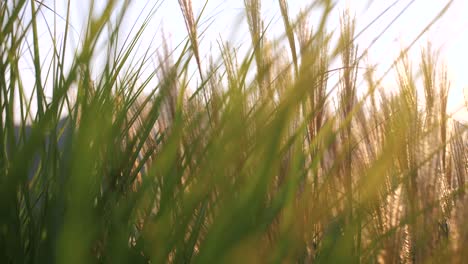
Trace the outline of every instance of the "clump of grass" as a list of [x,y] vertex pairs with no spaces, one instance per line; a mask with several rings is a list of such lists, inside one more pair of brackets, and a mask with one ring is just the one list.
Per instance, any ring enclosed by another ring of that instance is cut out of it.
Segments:
[[[132,262],[172,263],[253,262],[461,262],[467,257],[463,249],[467,241],[466,208],[467,142],[466,126],[450,120],[446,110],[449,85],[445,68],[440,66],[430,46],[422,51],[421,62],[415,67],[407,58],[405,49],[397,62],[398,89],[393,93],[384,92],[372,70],[358,67],[363,64],[357,48],[354,19],[346,12],[342,15],[340,37],[336,44],[325,26],[333,6],[330,1],[319,1],[295,17],[289,13],[286,1],[278,0],[286,33],[279,39],[268,39],[269,30],[262,21],[260,1],[244,0],[252,44],[244,57],[229,42],[218,42],[222,58],[217,62],[213,59],[206,69],[201,61],[198,22],[189,0],[179,0],[188,33],[180,55],[174,55],[166,42],[156,58],[159,63],[149,77],[142,73],[153,55],[149,49],[140,60],[132,57],[145,29],[158,7],[157,3],[139,29],[122,46],[118,44],[119,31],[128,5],[108,0],[101,13],[90,16],[82,44],[68,58],[70,3],[65,18],[65,33],[60,40],[49,30],[53,43],[51,64],[43,63],[37,30],[38,14],[45,3],[21,1],[0,5],[0,211],[0,258],[10,262]],[[19,69],[29,34],[34,40],[28,54],[34,65],[34,83],[30,83]],[[102,72],[93,73],[93,63],[103,41],[108,54]],[[189,90],[189,68],[192,58],[196,63],[200,85]],[[308,25],[307,16],[312,8],[323,13],[318,28],[314,30]],[[33,88],[38,107],[37,114],[26,114],[32,105],[25,92]],[[339,72],[339,83],[333,87],[328,76]],[[46,101],[45,90],[49,83],[53,90],[52,100]],[[417,73],[422,73],[423,97],[418,90]],[[333,70],[329,63],[340,58],[342,66]],[[358,86],[358,76],[365,77],[366,83]],[[68,108],[68,116],[62,117],[63,108]]]

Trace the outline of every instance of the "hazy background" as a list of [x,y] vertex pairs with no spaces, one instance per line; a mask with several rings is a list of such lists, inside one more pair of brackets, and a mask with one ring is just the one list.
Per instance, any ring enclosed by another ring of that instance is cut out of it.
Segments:
[[[396,1],[376,0],[374,1],[335,1],[336,5],[328,25],[330,31],[339,31],[339,18],[341,13],[348,8],[356,17],[356,32],[360,32],[383,11],[391,6],[392,7],[357,39],[360,55],[368,48],[368,54],[363,62],[377,66],[377,77],[381,76],[399,55],[400,50],[406,48],[437,15],[449,1],[439,0],[402,0]],[[456,119],[468,121],[468,114],[464,103],[468,98],[468,80],[466,66],[468,59],[468,32],[464,29],[468,28],[468,5],[466,0],[454,0],[448,12],[418,41],[409,54],[415,68],[419,65],[421,48],[426,46],[428,40],[440,52],[439,62],[447,64],[451,86],[448,109]],[[216,59],[219,53],[217,41],[230,41],[244,53],[243,46],[249,46],[250,42],[248,30],[244,15],[244,0],[217,1],[193,0],[193,8],[196,15],[200,13],[203,6],[207,3],[199,25],[200,43],[203,62],[207,65],[209,53]],[[145,33],[135,58],[139,58],[148,49],[154,53],[161,47],[163,31],[170,44],[170,48],[174,48],[186,38],[186,29],[177,0],[153,1],[133,1],[126,17],[120,42],[124,43],[126,37],[135,33],[134,25],[137,29],[148,14],[154,13]],[[66,0],[44,0],[43,5],[56,10],[56,15],[45,7],[40,14],[39,33],[43,64],[50,64],[52,51],[52,34],[59,39],[63,36],[65,24],[63,19],[66,15]],[[68,58],[72,57],[73,47],[79,46],[84,26],[88,22],[89,1],[71,0],[71,20]],[[277,0],[263,0],[261,4],[264,22],[270,25],[269,38],[281,36],[284,31]],[[29,47],[24,47],[23,69],[32,73],[24,87],[33,87],[34,76]],[[309,5],[312,1],[288,0],[290,15],[292,19],[303,8]],[[397,87],[395,73],[393,70],[384,80],[383,85],[387,91]],[[146,74],[154,70],[158,62],[155,53],[146,67]],[[94,12],[98,12],[105,1],[97,1]],[[96,75],[102,62],[97,59],[96,64]],[[314,12],[312,12],[310,23],[314,27]],[[332,76],[330,83],[334,84],[337,76]],[[387,31],[382,31],[390,25]],[[381,34],[380,39],[374,39]],[[47,94],[52,94],[49,88]],[[398,16],[397,20],[391,23]]]

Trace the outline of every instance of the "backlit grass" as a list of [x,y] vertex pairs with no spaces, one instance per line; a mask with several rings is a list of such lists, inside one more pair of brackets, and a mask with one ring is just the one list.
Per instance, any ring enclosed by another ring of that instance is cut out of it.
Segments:
[[[209,65],[203,65],[200,53],[202,32],[198,27],[200,16],[194,16],[190,0],[179,0],[188,35],[176,54],[166,43],[156,55],[147,50],[140,60],[133,56],[154,12],[121,45],[119,31],[130,1],[107,1],[101,13],[91,15],[81,41],[76,50],[68,45],[72,26],[66,26],[59,37],[51,26],[48,35],[53,41],[52,55],[43,54],[37,30],[41,9],[54,9],[48,2],[17,0],[1,2],[0,7],[0,256],[2,263],[44,262],[77,263],[103,262],[200,263],[361,263],[461,263],[468,258],[466,248],[468,240],[466,180],[468,169],[466,125],[452,120],[447,112],[447,101],[450,85],[447,74],[430,45],[422,49],[420,61],[412,62],[407,59],[408,49],[445,13],[451,1],[397,58],[391,70],[398,78],[398,86],[389,92],[382,87],[383,76],[376,76],[360,55],[362,50],[355,41],[355,20],[347,11],[342,14],[337,41],[325,27],[335,5],[327,0],[311,2],[310,8],[299,14],[290,14],[286,0],[278,0],[286,34],[279,39],[269,38],[271,32],[260,15],[261,3],[257,0],[244,0],[251,44],[245,56],[227,42],[217,42],[221,58],[212,58]],[[20,67],[23,57],[32,61],[35,78],[30,82]],[[322,15],[318,24],[312,27],[307,23],[311,10]],[[106,58],[102,72],[93,72],[95,60],[99,56]],[[68,25],[73,14],[69,3],[66,14],[59,14]],[[191,65],[195,65],[197,82],[192,81]],[[338,83],[331,82],[330,74],[339,74]],[[341,61],[340,68],[331,68],[331,61]],[[53,89],[52,99],[45,96],[46,89]],[[155,67],[152,74],[144,74],[146,67]],[[38,111],[28,111],[34,103]]]

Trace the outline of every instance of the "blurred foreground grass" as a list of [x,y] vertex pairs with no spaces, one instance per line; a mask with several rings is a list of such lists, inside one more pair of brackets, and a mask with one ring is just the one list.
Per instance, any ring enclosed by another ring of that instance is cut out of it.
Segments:
[[[227,43],[220,43],[221,59],[205,67],[201,65],[198,26],[199,17],[194,17],[190,1],[179,0],[189,34],[181,53],[176,57],[166,45],[157,58],[159,62],[151,76],[142,76],[152,54],[148,51],[143,59],[134,61],[131,56],[146,28],[149,17],[123,47],[117,44],[121,22],[130,2],[107,1],[103,11],[90,19],[80,47],[72,51],[71,66],[65,71],[69,26],[61,38],[54,37],[53,58],[50,65],[43,64],[37,27],[39,9],[51,7],[38,1],[4,1],[0,5],[0,256],[2,263],[88,263],[92,262],[211,263],[225,262],[268,263],[359,263],[461,263],[468,258],[468,246],[467,146],[466,125],[451,120],[446,111],[449,83],[445,69],[440,67],[430,46],[422,51],[421,61],[414,66],[407,60],[407,48],[394,63],[400,85],[392,93],[381,90],[381,76],[374,76],[370,67],[364,67],[355,42],[354,20],[347,12],[342,15],[339,41],[333,43],[325,25],[333,6],[329,0],[311,2],[310,9],[296,16],[289,13],[286,1],[279,0],[285,31],[284,41],[271,40],[261,18],[259,1],[245,0],[245,12],[251,36],[251,49],[243,58]],[[19,62],[24,54],[24,45],[34,64],[34,97],[38,113],[27,114],[31,104]],[[103,50],[107,53],[105,67],[98,75],[92,72],[93,59]],[[306,18],[311,10],[321,11],[321,21],[312,31]],[[190,87],[189,63],[197,64],[199,87]],[[47,83],[52,83],[53,97],[49,100],[43,95]],[[359,75],[365,79],[362,97],[357,94]],[[339,84],[328,83],[329,74],[339,72]],[[332,69],[329,62],[340,59],[343,67]],[[72,10],[61,15],[68,25]],[[105,38],[105,48],[96,45]],[[417,92],[421,83],[424,93]],[[421,82],[414,78],[421,73]],[[443,15],[445,8],[433,22]]]

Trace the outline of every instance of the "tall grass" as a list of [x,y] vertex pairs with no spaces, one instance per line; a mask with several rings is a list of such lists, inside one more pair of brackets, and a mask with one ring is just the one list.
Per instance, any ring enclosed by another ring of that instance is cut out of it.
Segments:
[[[220,59],[212,58],[207,68],[201,63],[199,17],[194,15],[190,0],[179,0],[187,31],[187,37],[178,56],[165,44],[157,55],[146,51],[141,59],[135,59],[135,50],[159,5],[155,4],[141,26],[119,44],[119,34],[129,2],[107,1],[100,14],[91,13],[80,45],[69,53],[70,1],[66,12],[64,33],[60,38],[49,28],[53,43],[51,64],[44,63],[37,30],[40,9],[54,9],[39,1],[19,0],[0,4],[0,147],[0,258],[6,262],[85,263],[92,262],[211,263],[222,262],[377,263],[426,262],[461,263],[468,258],[465,248],[468,241],[466,181],[468,167],[466,126],[451,119],[447,111],[447,99],[450,86],[446,71],[429,45],[421,53],[421,62],[414,65],[407,59],[408,46],[394,63],[399,85],[392,93],[382,90],[380,76],[374,76],[371,67],[362,67],[361,48],[356,45],[355,20],[347,11],[342,14],[339,40],[335,43],[325,27],[334,7],[331,1],[316,1],[297,16],[290,15],[286,1],[278,0],[286,34],[279,39],[270,39],[268,26],[262,21],[260,1],[244,0],[245,11],[252,41],[250,49],[244,57],[229,43],[219,41]],[[19,64],[26,55],[33,62],[34,82],[28,82]],[[106,49],[106,61],[101,72],[93,72],[94,59]],[[315,30],[307,22],[311,10],[320,11],[322,16]],[[37,101],[37,113],[27,114],[32,103],[26,92],[32,90]],[[192,87],[190,66],[196,64],[200,85]],[[150,76],[143,73],[153,56],[159,63]],[[44,96],[48,84],[54,90],[51,101]],[[339,82],[335,85],[328,76],[339,72]],[[342,60],[341,68],[331,68],[331,61]],[[418,72],[421,76],[422,90],[418,88]],[[431,24],[444,14],[444,8]]]

